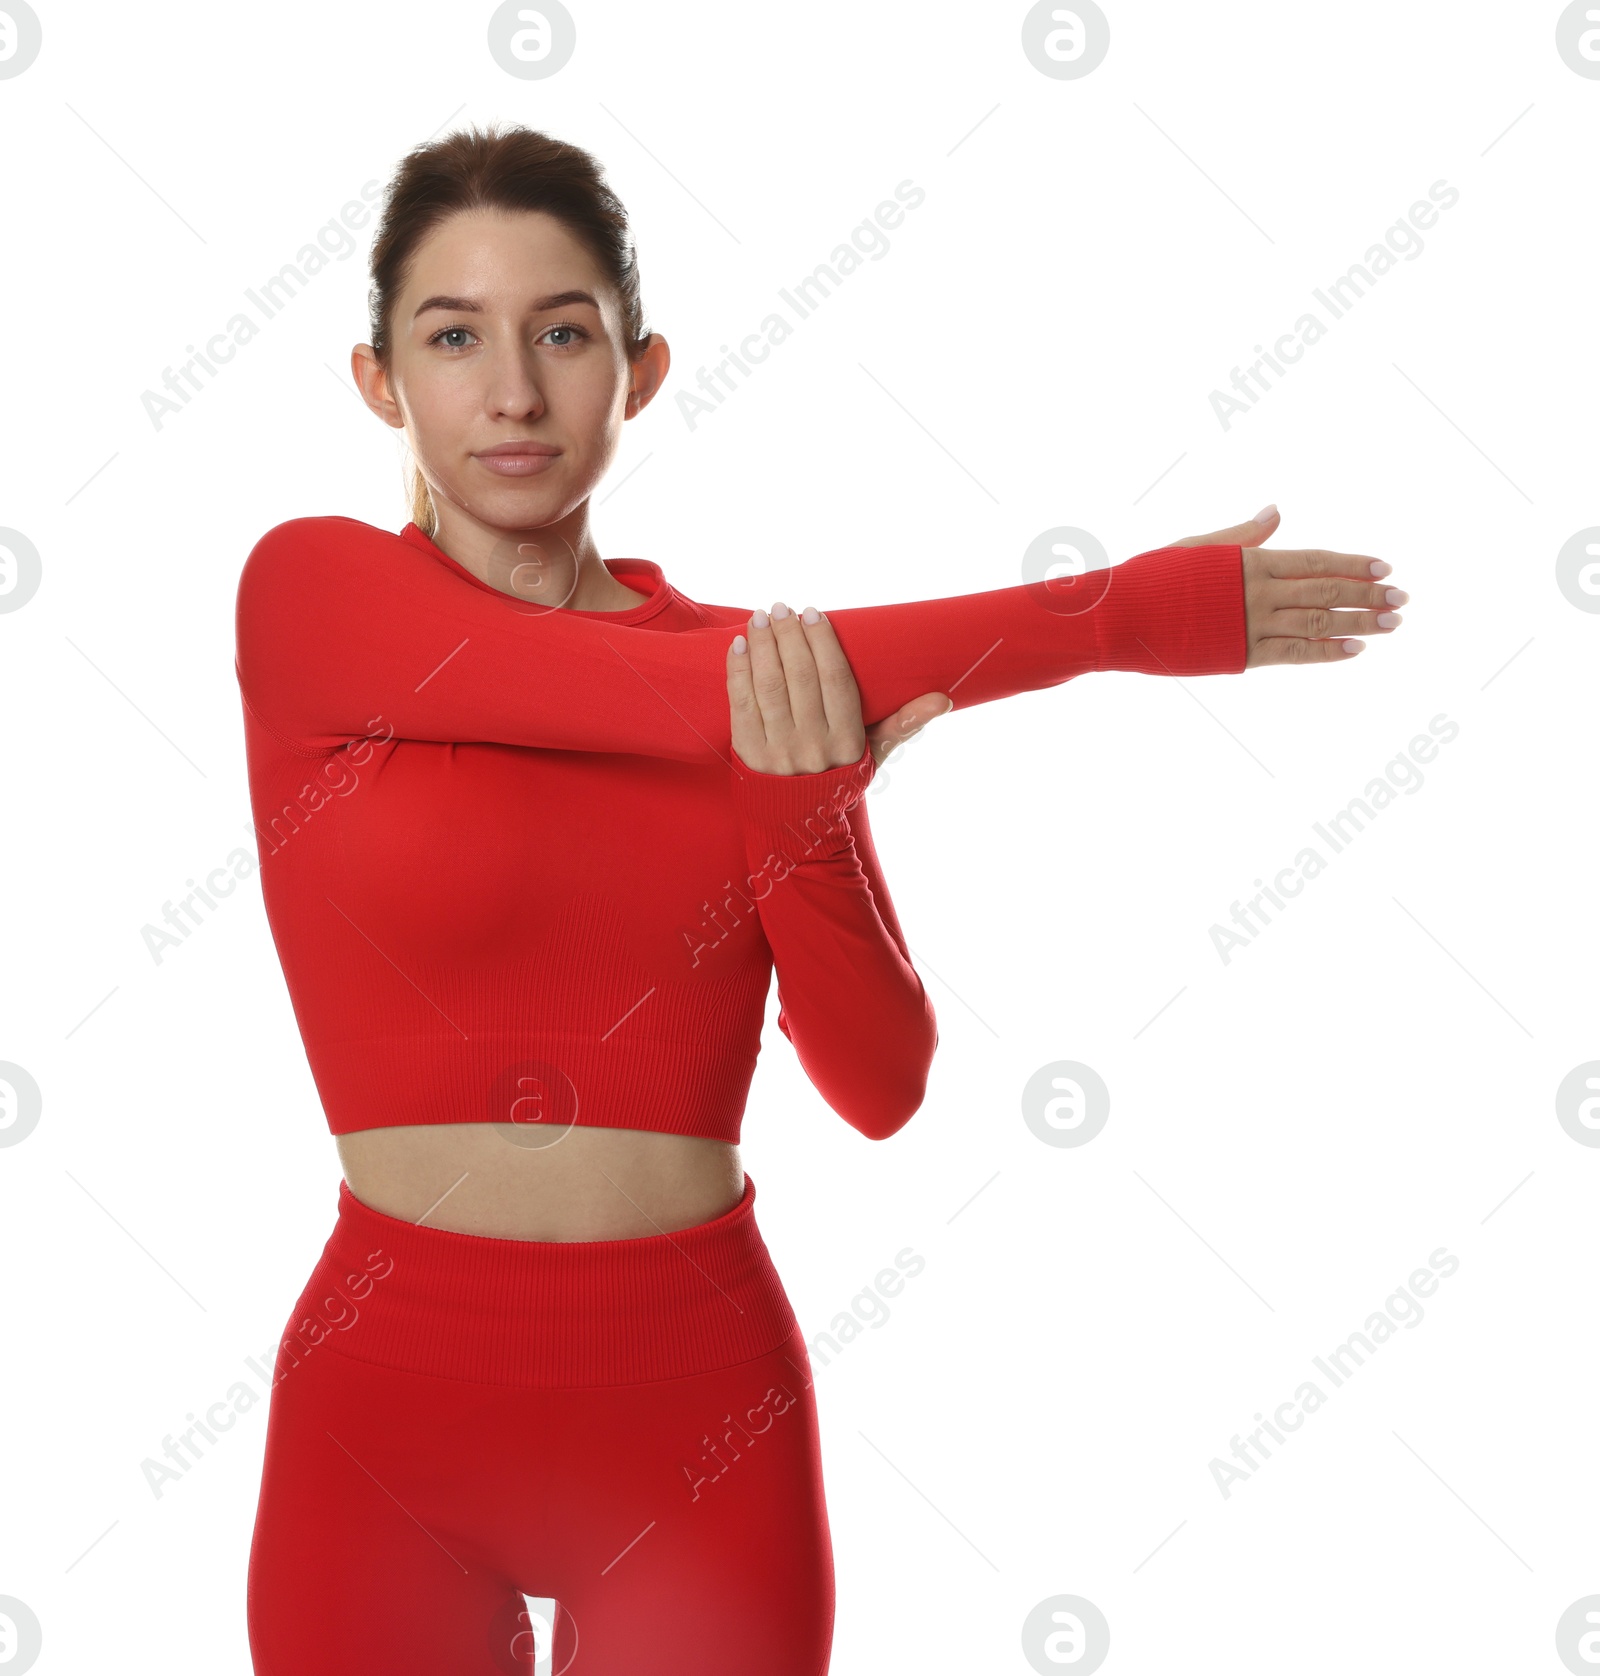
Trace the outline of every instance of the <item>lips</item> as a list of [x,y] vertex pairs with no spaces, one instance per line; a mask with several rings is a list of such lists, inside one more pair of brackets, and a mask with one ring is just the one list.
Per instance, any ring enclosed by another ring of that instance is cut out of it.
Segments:
[[562,451],[550,445],[519,441],[513,441],[479,453],[475,457],[483,470],[501,479],[531,479],[554,470]]

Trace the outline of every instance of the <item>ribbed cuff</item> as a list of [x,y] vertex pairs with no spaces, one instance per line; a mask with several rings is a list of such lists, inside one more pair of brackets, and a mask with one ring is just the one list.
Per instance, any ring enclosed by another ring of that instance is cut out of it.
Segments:
[[1098,646],[1098,669],[1165,675],[1193,675],[1243,672],[1248,654],[1241,546],[1231,544],[1166,547],[1139,554],[1106,571],[1106,593],[1091,610]]
[[869,741],[856,763],[834,767],[814,774],[784,775],[752,770],[732,750],[734,803],[745,829],[750,853],[781,854],[794,863],[835,856],[851,848],[853,839],[844,815],[859,802],[875,775],[876,763]]

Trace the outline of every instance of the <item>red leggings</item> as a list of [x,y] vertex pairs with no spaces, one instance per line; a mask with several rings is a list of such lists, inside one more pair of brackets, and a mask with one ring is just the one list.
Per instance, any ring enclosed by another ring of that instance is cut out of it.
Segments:
[[[830,1658],[835,1586],[807,1346],[753,1216],[754,1184],[747,1174],[742,1201],[717,1219],[687,1229],[626,1240],[554,1242],[499,1239],[425,1227],[372,1210],[340,1182],[338,1220],[279,1344],[249,1576],[248,1621],[255,1676],[497,1676],[534,1671],[536,1653],[559,1676],[823,1676]],[[552,1639],[525,1597],[556,1602]]]

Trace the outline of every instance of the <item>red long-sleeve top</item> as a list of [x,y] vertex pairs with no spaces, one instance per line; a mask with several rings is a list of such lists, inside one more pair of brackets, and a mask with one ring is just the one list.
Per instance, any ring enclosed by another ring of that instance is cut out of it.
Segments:
[[[251,550],[238,583],[236,663],[266,911],[318,1092],[334,1134],[394,1125],[492,1121],[636,1128],[737,1140],[775,967],[782,1029],[826,1103],[865,1136],[885,1139],[921,1104],[938,1031],[882,876],[862,798],[874,761],[794,777],[753,772],[732,751],[725,652],[750,610],[693,602],[644,559],[606,561],[641,601],[623,612],[539,608],[483,583],[410,523],[398,535],[346,517],[297,518],[272,528]],[[1154,549],[1105,571],[960,596],[827,612],[856,678],[868,727],[923,693],[947,692],[958,709],[1109,669],[1180,675],[1240,672],[1247,654],[1239,546]]]

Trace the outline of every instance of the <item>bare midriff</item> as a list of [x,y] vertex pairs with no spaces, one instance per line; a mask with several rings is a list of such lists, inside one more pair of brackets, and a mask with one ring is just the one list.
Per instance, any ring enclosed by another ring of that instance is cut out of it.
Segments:
[[364,1129],[335,1137],[345,1178],[354,1197],[380,1212],[429,1227],[492,1237],[554,1241],[625,1239],[675,1231],[717,1218],[739,1202],[745,1187],[738,1146],[708,1137],[574,1125],[554,1133],[516,1124],[466,1123]]

